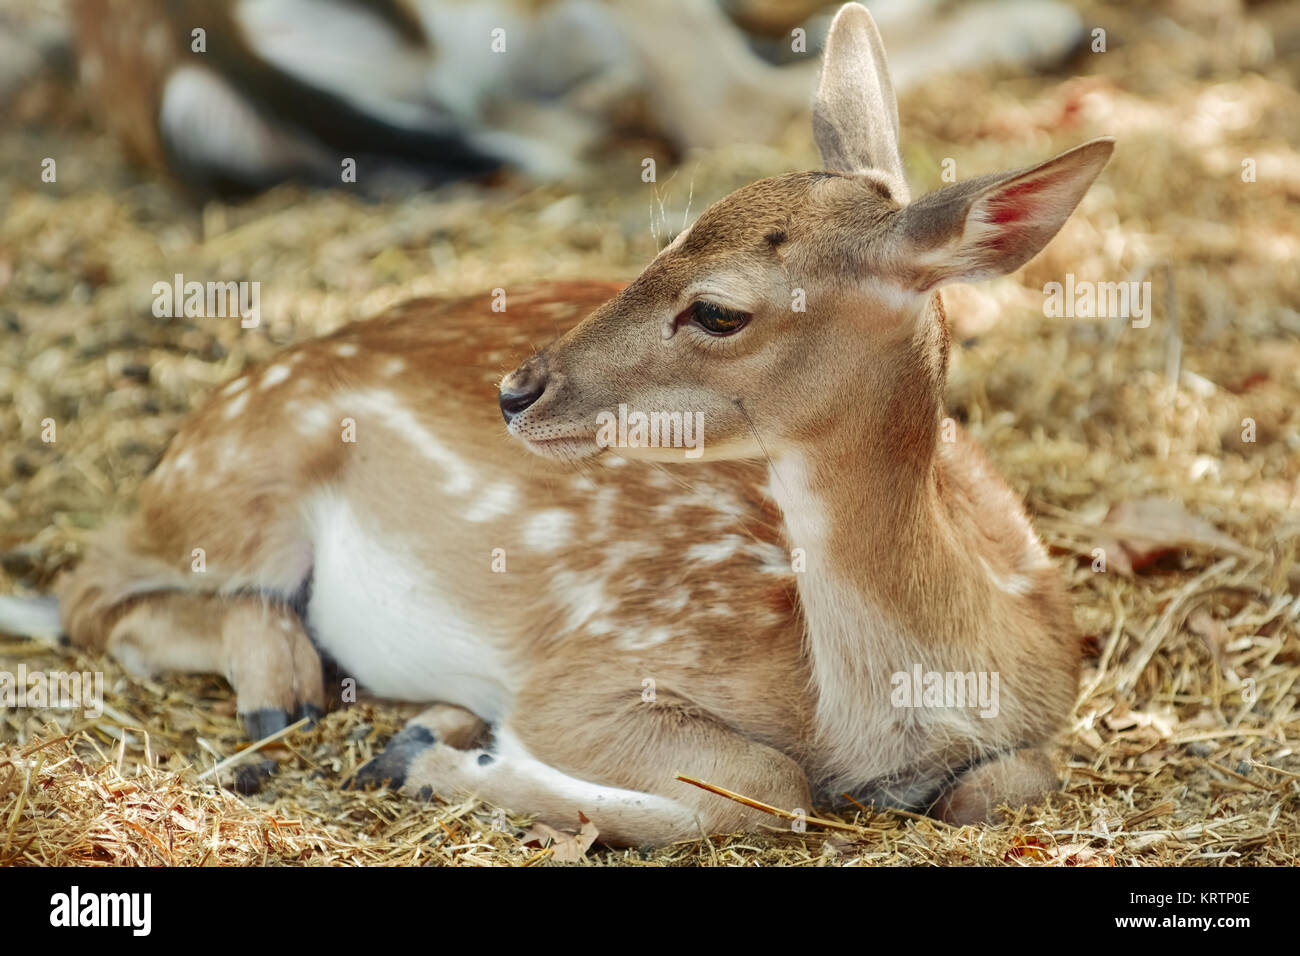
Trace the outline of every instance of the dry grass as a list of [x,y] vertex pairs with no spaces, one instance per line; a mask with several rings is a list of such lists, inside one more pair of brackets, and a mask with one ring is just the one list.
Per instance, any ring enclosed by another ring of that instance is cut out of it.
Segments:
[[[771,833],[696,841],[652,852],[592,850],[589,863],[638,865],[1011,864],[1018,865],[1293,864],[1300,853],[1300,405],[1300,93],[1300,44],[1279,3],[1238,9],[1211,0],[1162,0],[1144,5],[1085,3],[1089,19],[1108,28],[1109,53],[1079,57],[1068,77],[943,79],[904,98],[901,117],[916,186],[938,186],[941,158],[955,157],[962,177],[1035,160],[1090,136],[1113,132],[1121,142],[1108,172],[1051,248],[1017,276],[948,296],[959,339],[949,401],[1026,500],[1070,581],[1080,628],[1095,639],[1073,723],[1057,752],[1066,788],[1004,828],[954,828],[906,814],[864,811],[849,820],[859,832],[797,832],[775,817]],[[652,219],[661,235],[680,225],[691,190],[695,209],[753,177],[815,163],[804,129],[791,129],[786,146],[692,158],[656,189],[639,182],[639,149],[618,150],[584,189],[468,190],[369,205],[342,195],[280,189],[243,206],[190,209],[163,185],[140,181],[55,83],[25,93],[14,116],[42,120],[3,132],[0,237],[0,593],[38,587],[77,554],[79,532],[128,507],[137,482],[185,413],[211,387],[278,349],[415,294],[475,291],[541,277],[630,277],[653,252]],[[377,864],[525,865],[551,862],[549,852],[518,839],[528,822],[475,804],[421,805],[387,794],[344,793],[338,783],[401,726],[401,707],[362,702],[266,748],[281,768],[258,797],[239,797],[198,776],[242,746],[229,688],[217,678],[130,679],[112,662],[0,637],[0,669],[103,670],[107,708],[97,720],[70,711],[18,711],[0,715],[0,863]],[[1184,547],[1133,574],[1092,572],[1090,551],[1107,537],[1096,526],[1113,506],[1151,496],[1174,499],[1237,542]],[[149,286],[175,272],[262,280],[264,327],[244,332],[236,322],[153,319]],[[1112,321],[1044,318],[1041,287],[1069,272],[1083,279],[1150,278],[1156,304],[1149,329]],[[30,172],[46,154],[59,157],[59,184],[43,187]],[[60,423],[56,445],[39,439],[44,417]],[[1256,159],[1257,182],[1241,182],[1242,159]],[[1243,418],[1257,422],[1256,442],[1241,441]]]

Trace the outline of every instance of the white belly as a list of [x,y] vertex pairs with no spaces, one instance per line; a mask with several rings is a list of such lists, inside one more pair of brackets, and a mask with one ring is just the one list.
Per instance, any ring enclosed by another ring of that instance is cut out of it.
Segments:
[[338,662],[343,674],[376,695],[410,701],[443,701],[463,706],[491,723],[501,719],[511,699],[509,669],[501,653],[437,591],[438,583],[411,551],[394,542],[377,540],[342,497],[324,493],[313,500],[307,514],[313,536],[314,566],[308,621],[318,645]]

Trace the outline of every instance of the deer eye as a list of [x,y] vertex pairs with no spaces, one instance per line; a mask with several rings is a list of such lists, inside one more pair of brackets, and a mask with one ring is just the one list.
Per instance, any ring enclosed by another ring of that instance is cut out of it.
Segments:
[[687,311],[690,320],[707,333],[716,336],[723,336],[736,333],[745,326],[751,317],[749,313],[728,309],[707,301],[700,301],[693,304]]

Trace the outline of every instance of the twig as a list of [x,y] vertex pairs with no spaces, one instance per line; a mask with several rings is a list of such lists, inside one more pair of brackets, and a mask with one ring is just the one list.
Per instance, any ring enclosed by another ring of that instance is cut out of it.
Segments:
[[1121,829],[1126,830],[1139,823],[1144,822],[1155,817],[1166,815],[1175,809],[1175,804],[1170,801],[1165,801],[1138,813],[1121,822]]
[[280,739],[308,724],[311,718],[304,717],[294,723],[256,742],[235,754],[221,761],[199,775],[198,780],[203,781],[238,763],[251,754],[258,751],[268,744]]
[[769,814],[791,820],[800,820],[820,826],[866,836],[868,832],[863,828],[855,825],[799,814],[772,806],[723,788],[679,773],[675,779],[698,787],[715,794]]
[[1212,760],[1208,760],[1204,761],[1210,766],[1252,787],[1269,792],[1275,792],[1278,788],[1274,786],[1265,785],[1218,763]]

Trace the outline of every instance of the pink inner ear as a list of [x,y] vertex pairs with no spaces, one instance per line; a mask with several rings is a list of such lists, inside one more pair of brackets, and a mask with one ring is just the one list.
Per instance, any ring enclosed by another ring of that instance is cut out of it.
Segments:
[[993,225],[1005,225],[1019,222],[1033,217],[1042,199],[1040,193],[1051,188],[1068,175],[1068,171],[1058,171],[1011,186],[997,193],[987,207],[986,220]]

